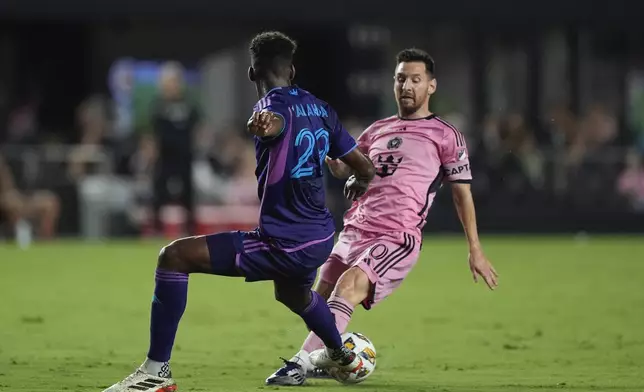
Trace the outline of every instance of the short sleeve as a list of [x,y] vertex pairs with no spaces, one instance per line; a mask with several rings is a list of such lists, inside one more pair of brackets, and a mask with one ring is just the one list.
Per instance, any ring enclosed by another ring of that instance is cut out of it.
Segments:
[[357,141],[358,147],[363,153],[368,154],[369,149],[371,148],[372,140],[371,135],[372,135],[375,124],[372,124],[365,130],[362,133],[358,138]]
[[455,182],[468,183],[472,181],[472,176],[467,147],[463,134],[454,128],[449,127],[445,129],[440,151],[440,158],[445,180],[451,182]]
[[271,142],[280,139],[284,132],[291,123],[291,112],[286,102],[278,96],[272,96],[270,97],[266,97],[262,99],[254,106],[253,111],[256,112],[260,112],[264,110],[268,111],[282,118],[283,122],[282,129],[275,136],[260,138],[256,138],[262,142]]
[[329,143],[330,141],[328,156],[333,159],[337,159],[346,155],[358,147],[358,145],[355,140],[344,127],[339,120],[337,114],[330,107],[328,111],[329,115],[329,123],[331,130]]

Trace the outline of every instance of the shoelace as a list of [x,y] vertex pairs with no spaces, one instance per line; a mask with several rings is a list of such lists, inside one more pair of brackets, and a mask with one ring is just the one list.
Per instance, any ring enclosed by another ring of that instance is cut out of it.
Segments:
[[351,363],[355,358],[356,354],[344,346],[337,350],[333,350],[330,356],[331,359],[336,362],[341,361],[341,365],[345,365]]
[[302,366],[297,363],[286,359],[282,357],[279,358],[284,362],[285,365],[290,366],[294,366],[298,368],[302,368],[300,367]]

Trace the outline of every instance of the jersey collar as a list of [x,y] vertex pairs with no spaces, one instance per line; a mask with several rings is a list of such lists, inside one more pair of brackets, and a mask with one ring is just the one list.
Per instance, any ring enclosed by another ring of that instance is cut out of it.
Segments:
[[299,87],[295,84],[293,84],[289,86],[275,87],[268,91],[261,99],[265,98],[272,93],[279,90],[286,89],[299,89]]
[[436,115],[432,113],[428,116],[421,118],[413,119],[409,119],[400,117],[400,115],[397,115],[397,118],[402,121],[415,121],[424,120],[428,120],[432,119],[436,117]]

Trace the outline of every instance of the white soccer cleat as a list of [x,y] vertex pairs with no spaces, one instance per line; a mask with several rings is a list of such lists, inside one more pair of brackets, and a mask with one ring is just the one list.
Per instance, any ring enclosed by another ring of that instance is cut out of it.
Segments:
[[352,351],[343,346],[341,349],[333,350],[326,348],[321,349],[311,352],[309,358],[312,365],[322,370],[336,369],[343,372],[354,373],[359,371],[363,367],[363,363],[361,357]]
[[177,391],[177,386],[174,380],[170,377],[164,378],[148,374],[137,368],[137,370],[120,382],[111,386],[102,392],[173,392]]
[[306,371],[302,365],[302,364],[292,360],[290,361],[282,358],[284,365],[265,380],[266,385],[275,386],[299,386],[304,384],[306,380]]

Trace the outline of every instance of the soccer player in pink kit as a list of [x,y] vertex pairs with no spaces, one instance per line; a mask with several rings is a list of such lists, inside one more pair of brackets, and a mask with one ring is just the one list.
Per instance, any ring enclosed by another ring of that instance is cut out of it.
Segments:
[[[360,304],[367,310],[391,294],[403,281],[418,260],[422,239],[422,229],[436,193],[444,182],[451,185],[454,203],[469,245],[469,268],[476,283],[480,276],[492,291],[497,285],[497,273],[484,254],[478,236],[474,205],[470,187],[472,178],[465,138],[457,129],[431,112],[429,108],[429,99],[436,90],[433,59],[425,52],[417,49],[405,49],[398,54],[394,80],[394,92],[398,107],[398,115],[377,121],[365,130],[358,140],[358,146],[373,162],[376,168],[376,176],[366,193],[354,202],[344,217],[344,228],[329,258],[322,268],[315,290],[327,299],[340,333],[345,332],[355,307]],[[306,339],[300,352],[266,380],[268,385],[301,385],[309,377],[322,376],[320,370],[334,365],[324,357],[323,343],[312,331]],[[339,160],[333,160],[327,157],[326,162],[334,177],[348,178],[351,174],[350,168]]]

